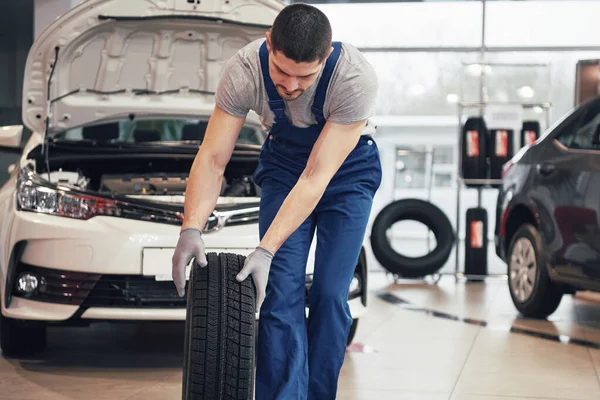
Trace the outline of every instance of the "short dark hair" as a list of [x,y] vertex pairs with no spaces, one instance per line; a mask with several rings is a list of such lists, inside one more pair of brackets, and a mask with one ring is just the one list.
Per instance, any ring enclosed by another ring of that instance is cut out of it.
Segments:
[[322,61],[328,56],[332,41],[332,31],[330,23],[325,14],[317,8],[303,3],[298,3],[287,6],[278,14],[271,29],[271,49],[273,52],[280,51],[288,58],[297,62],[307,62]]

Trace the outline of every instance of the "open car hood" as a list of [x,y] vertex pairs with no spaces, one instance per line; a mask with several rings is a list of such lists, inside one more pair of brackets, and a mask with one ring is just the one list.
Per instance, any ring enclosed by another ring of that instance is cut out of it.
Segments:
[[214,107],[214,95],[223,64],[248,42],[262,38],[285,3],[274,0],[86,0],[53,22],[35,42],[29,53],[24,76],[23,99],[23,123],[34,132],[46,132],[46,116],[49,134],[82,125],[139,115],[166,116],[170,115],[189,116],[208,115]]

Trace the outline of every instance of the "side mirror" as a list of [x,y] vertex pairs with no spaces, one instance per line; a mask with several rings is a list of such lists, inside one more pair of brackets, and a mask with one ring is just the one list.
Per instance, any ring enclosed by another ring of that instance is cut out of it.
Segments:
[[0,151],[21,152],[21,143],[23,131],[23,125],[15,125],[13,126],[8,126],[0,127]]

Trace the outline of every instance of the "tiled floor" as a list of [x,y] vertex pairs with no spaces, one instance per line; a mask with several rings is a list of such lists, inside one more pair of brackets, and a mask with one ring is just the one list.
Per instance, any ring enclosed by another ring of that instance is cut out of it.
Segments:
[[[372,273],[368,315],[361,319],[356,339],[356,344],[365,346],[365,352],[348,352],[339,383],[339,399],[376,400],[507,400],[540,399],[600,399],[600,304],[568,295],[550,321],[532,321],[520,319],[510,301],[505,281],[492,281],[485,283],[456,283],[453,278],[445,278],[436,284],[416,282],[394,282],[383,274]],[[64,328],[50,330],[48,352],[34,360],[11,360],[0,357],[0,399],[85,399],[144,400],[181,398],[182,324],[124,323],[115,325],[102,324],[89,328]]]

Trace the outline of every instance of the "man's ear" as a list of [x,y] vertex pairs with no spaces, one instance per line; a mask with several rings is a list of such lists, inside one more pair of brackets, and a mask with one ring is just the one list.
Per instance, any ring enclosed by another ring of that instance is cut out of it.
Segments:
[[270,53],[271,49],[271,34],[270,30],[266,32],[266,42],[267,48]]
[[330,56],[334,49],[333,46],[331,46],[329,52],[325,58],[326,59]]

